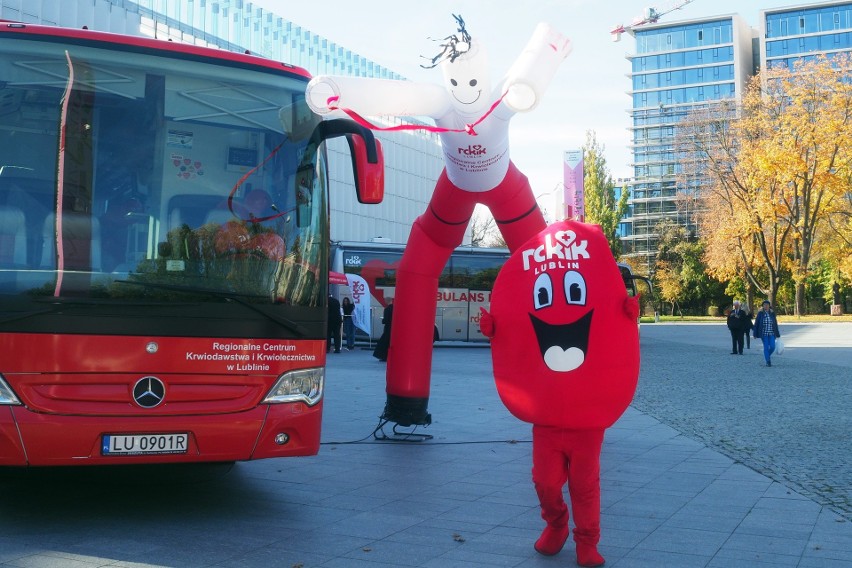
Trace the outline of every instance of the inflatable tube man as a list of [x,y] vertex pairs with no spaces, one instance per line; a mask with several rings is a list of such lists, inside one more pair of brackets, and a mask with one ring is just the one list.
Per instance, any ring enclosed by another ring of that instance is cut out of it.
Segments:
[[526,177],[510,161],[508,137],[509,119],[516,113],[534,109],[557,69],[570,51],[570,41],[544,23],[539,25],[527,45],[496,90],[491,90],[485,49],[465,31],[463,19],[458,18],[460,36],[449,36],[442,52],[433,61],[443,72],[444,85],[365,78],[317,76],[308,84],[306,101],[319,115],[342,111],[359,120],[361,115],[426,116],[435,119],[436,127],[427,129],[440,133],[445,163],[428,208],[413,225],[397,275],[394,324],[392,328],[387,373],[387,402],[383,418],[405,426],[432,422],[427,410],[430,382],[433,333],[437,301],[438,278],[455,247],[460,245],[476,203],[487,205],[511,251],[546,226]]
[[574,518],[577,561],[581,566],[599,566],[605,562],[597,550],[600,534],[600,511],[599,458],[605,430],[619,418],[632,400],[639,374],[638,297],[629,297],[601,227],[567,220],[549,226],[515,252],[500,271],[493,290],[490,313],[483,311],[480,327],[491,340],[493,366],[498,394],[513,416],[533,424],[532,476],[546,526],[534,548],[547,556],[560,552],[569,534],[568,509],[563,498],[563,486],[567,481]]

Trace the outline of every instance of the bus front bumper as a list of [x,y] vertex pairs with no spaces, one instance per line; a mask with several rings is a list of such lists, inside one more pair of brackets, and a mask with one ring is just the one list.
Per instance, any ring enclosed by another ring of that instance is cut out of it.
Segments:
[[0,407],[0,466],[51,466],[172,463],[234,462],[266,458],[315,455],[319,451],[322,412],[322,401],[310,407],[302,403],[266,404],[241,413],[182,416],[118,417],[59,415],[35,413],[22,406]]

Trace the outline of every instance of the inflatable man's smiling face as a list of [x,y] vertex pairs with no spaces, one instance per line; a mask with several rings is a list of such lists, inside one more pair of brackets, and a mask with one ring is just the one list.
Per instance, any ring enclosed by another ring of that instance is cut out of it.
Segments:
[[454,107],[459,113],[479,116],[488,110],[491,103],[491,91],[487,56],[484,48],[477,40],[472,40],[468,45],[468,50],[452,60],[446,59],[440,64],[446,89],[451,96],[451,101]]
[[530,423],[577,429],[610,427],[632,401],[639,373],[638,299],[629,297],[618,267],[599,226],[564,220],[550,226],[513,253],[496,280],[491,299],[492,337],[492,356],[497,387],[502,401],[515,416]]

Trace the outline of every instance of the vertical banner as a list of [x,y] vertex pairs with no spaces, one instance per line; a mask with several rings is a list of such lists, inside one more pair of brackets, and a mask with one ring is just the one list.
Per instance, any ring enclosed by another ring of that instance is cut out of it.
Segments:
[[354,325],[365,332],[369,337],[371,333],[370,296],[369,285],[360,275],[345,274],[352,297],[353,303],[355,307],[352,315]]
[[563,164],[564,176],[564,197],[563,201],[565,206],[564,219],[573,220],[584,222],[585,217],[584,200],[584,174],[583,151],[581,149],[565,151]]

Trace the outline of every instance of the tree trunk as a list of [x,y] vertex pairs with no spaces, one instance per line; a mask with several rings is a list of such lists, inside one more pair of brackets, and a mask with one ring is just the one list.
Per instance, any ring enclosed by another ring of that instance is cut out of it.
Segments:
[[796,284],[795,293],[795,316],[801,316],[806,314],[805,284],[804,282],[800,282]]
[[773,309],[776,307],[776,300],[778,289],[778,283],[774,279],[770,281],[769,292],[767,300],[768,299]]

